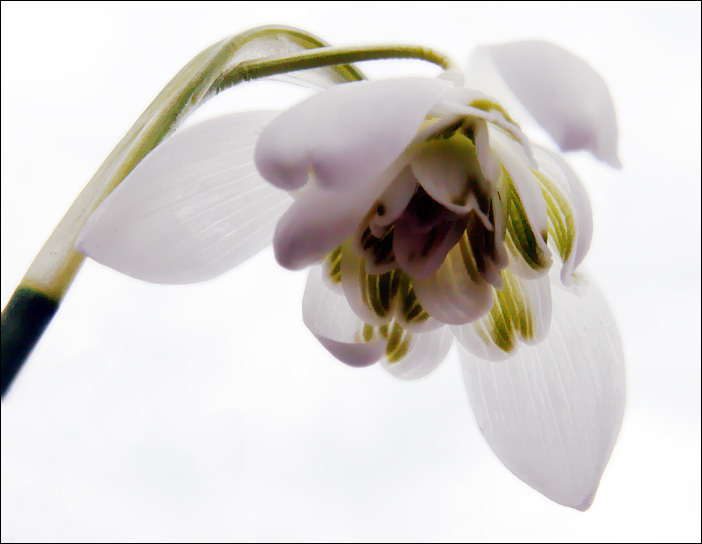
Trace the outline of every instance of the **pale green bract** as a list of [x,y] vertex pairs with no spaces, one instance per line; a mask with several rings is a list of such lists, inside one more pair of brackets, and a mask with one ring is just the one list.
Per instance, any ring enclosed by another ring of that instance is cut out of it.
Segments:
[[[462,73],[451,69],[438,78],[407,78],[346,83],[323,90],[285,112],[248,112],[209,120],[169,137],[142,161],[91,217],[75,246],[81,253],[134,277],[160,283],[190,283],[221,275],[272,242],[277,261],[290,270],[312,266],[303,299],[304,323],[332,355],[353,367],[379,364],[400,379],[425,377],[444,359],[456,337],[460,347],[467,387],[481,430],[504,464],[517,476],[554,501],[583,510],[589,508],[620,428],[625,394],[623,360],[616,326],[598,289],[576,271],[590,247],[593,217],[587,195],[578,177],[558,153],[531,143],[517,122],[519,112],[540,123],[562,149],[589,149],[597,157],[617,166],[617,124],[605,82],[583,61],[553,45],[531,42],[479,48],[470,64],[465,87]],[[475,78],[481,73],[489,75],[484,89]]]

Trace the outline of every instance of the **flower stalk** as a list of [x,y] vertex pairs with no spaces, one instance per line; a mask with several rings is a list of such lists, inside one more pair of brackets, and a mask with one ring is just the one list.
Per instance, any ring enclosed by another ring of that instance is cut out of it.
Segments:
[[[204,50],[186,65],[165,87],[110,154],[74,202],[40,251],[2,312],[0,365],[1,391],[3,397],[25,361],[40,338],[81,267],[85,257],[74,250],[75,241],[90,215],[136,166],[141,160],[203,103],[220,92],[241,82],[302,70],[329,68],[329,75],[338,82],[366,79],[364,75],[350,63],[384,59],[417,59],[431,62],[445,69],[456,67],[448,57],[430,49],[412,45],[389,46],[333,47],[304,31],[287,27],[270,26],[256,28],[218,42]],[[260,57],[262,48],[271,55]]]

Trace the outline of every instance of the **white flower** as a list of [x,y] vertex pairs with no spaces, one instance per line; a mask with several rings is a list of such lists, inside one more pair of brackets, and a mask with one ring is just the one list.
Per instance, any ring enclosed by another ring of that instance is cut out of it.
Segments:
[[[76,247],[97,261],[138,278],[161,283],[188,283],[208,279],[231,269],[272,241],[278,263],[294,270],[312,265],[303,301],[303,320],[327,350],[349,365],[364,366],[378,361],[395,376],[411,379],[426,375],[444,359],[455,337],[458,341],[470,400],[482,432],[503,463],[521,479],[556,502],[579,509],[589,508],[618,434],[625,402],[623,360],[615,323],[595,285],[580,280],[574,290],[573,275],[589,249],[593,222],[588,197],[577,176],[559,155],[529,142],[510,115],[513,110],[540,123],[563,150],[585,149],[616,166],[617,124],[608,92],[600,77],[583,61],[550,44],[529,42],[478,49],[467,72],[471,87],[463,87],[462,74],[450,72],[438,79],[412,78],[342,84],[321,92],[280,115],[268,111],[237,114],[208,121],[173,135],[146,157],[91,217]],[[561,260],[560,279],[551,284],[549,273],[555,256]]]

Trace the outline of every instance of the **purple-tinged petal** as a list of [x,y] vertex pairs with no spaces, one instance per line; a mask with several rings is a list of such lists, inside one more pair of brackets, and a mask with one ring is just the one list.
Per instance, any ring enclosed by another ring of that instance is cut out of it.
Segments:
[[472,54],[467,71],[467,86],[475,86],[493,95],[515,115],[525,111],[545,129],[563,151],[586,149],[599,159],[617,168],[621,166],[617,153],[618,131],[615,109],[608,89],[603,79],[587,62],[573,54],[551,43],[540,41],[526,41],[480,47]]
[[411,221],[400,218],[395,224],[393,246],[394,255],[401,269],[415,279],[427,278],[436,272],[442,264],[450,250],[454,247],[465,231],[467,219],[459,218],[449,221],[442,221],[427,231],[414,229]]
[[322,276],[323,272],[321,267],[317,266],[312,268],[309,273],[302,304],[304,323],[326,349],[339,360],[350,366],[362,367],[375,363],[382,357],[385,352],[386,342],[381,339],[367,342],[363,340],[362,335],[364,324],[351,310],[344,296],[333,291],[326,284]]
[[283,113],[263,131],[257,147],[255,158],[258,169],[265,178],[276,186],[289,190],[300,189],[307,181],[310,173],[314,173],[314,181],[322,187],[337,190],[363,190],[384,172],[411,143],[437,99],[451,86],[451,82],[425,78],[403,78],[373,82],[363,81],[338,85],[315,95]]
[[293,270],[300,269],[319,261],[327,254],[337,247],[355,231],[373,205],[378,195],[368,192],[356,192],[352,191],[334,192],[311,185],[298,192],[295,200],[288,210],[283,214],[275,228],[273,243],[276,258],[279,264],[285,268]]
[[376,202],[405,168],[407,163],[416,152],[413,145],[397,158],[392,165],[370,184],[363,188],[333,191],[320,187],[313,182],[297,193],[294,203],[280,219],[276,226],[273,243],[276,258],[281,266],[290,269],[301,269],[318,261],[345,241],[376,209]]

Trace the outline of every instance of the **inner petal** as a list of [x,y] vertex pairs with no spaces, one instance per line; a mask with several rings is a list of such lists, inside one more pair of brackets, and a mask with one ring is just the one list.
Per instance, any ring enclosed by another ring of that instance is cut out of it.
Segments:
[[394,225],[386,227],[374,227],[369,225],[367,226],[362,226],[353,237],[354,247],[360,256],[364,259],[366,268],[369,274],[381,274],[397,268],[395,256],[393,251]]
[[481,201],[491,193],[490,184],[483,175],[474,144],[463,130],[459,129],[450,138],[439,138],[427,142],[422,146],[419,156],[411,162],[412,170],[425,191],[443,207],[457,214],[465,214],[480,208]]
[[442,221],[426,232],[419,231],[412,228],[412,221],[401,218],[395,225],[395,234],[393,244],[393,250],[397,261],[401,268],[413,278],[425,278],[436,272],[442,264],[448,253],[456,244],[465,230],[467,222],[467,218],[460,218],[450,221]]
[[410,202],[414,194],[418,184],[411,168],[407,165],[378,200],[376,203],[375,213],[370,222],[371,229],[381,230],[377,227],[386,227],[396,220],[404,211]]
[[528,344],[535,345],[545,338],[551,324],[551,291],[549,277],[545,276],[535,280],[526,280],[505,269],[502,273],[504,280],[504,286],[494,292],[495,302],[489,313],[477,320],[453,329],[457,338],[469,351],[482,358],[495,361],[504,360],[516,352],[521,342]]

